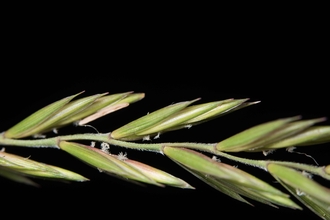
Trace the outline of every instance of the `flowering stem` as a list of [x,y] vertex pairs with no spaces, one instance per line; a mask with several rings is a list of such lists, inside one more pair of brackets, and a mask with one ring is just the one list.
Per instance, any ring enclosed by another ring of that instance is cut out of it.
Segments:
[[179,142],[156,143],[142,143],[123,141],[110,138],[110,133],[101,133],[97,134],[93,133],[86,133],[84,134],[65,135],[49,138],[28,140],[4,138],[4,136],[0,134],[0,145],[6,145],[26,147],[55,148],[60,149],[58,146],[59,141],[87,140],[105,142],[117,146],[138,150],[144,150],[156,152],[161,153],[164,146],[178,147],[183,147],[193,149],[210,153],[235,161],[248,165],[257,167],[263,169],[267,171],[267,164],[274,163],[306,171],[321,176],[326,179],[330,180],[330,175],[325,171],[325,167],[320,167],[311,165],[292,162],[281,161],[259,160],[248,159],[235,156],[226,153],[221,151],[217,151],[215,147],[217,143],[201,143],[185,142],[177,143]]
[[209,151],[214,148],[214,144],[196,143],[182,142],[184,143],[141,143],[122,141],[110,138],[110,133],[97,134],[91,133],[86,133],[84,134],[65,135],[49,138],[29,140],[15,139],[4,138],[3,135],[0,135],[0,145],[22,146],[23,147],[58,148],[58,142],[62,140],[64,141],[81,140],[85,140],[105,142],[117,146],[124,147],[137,150],[145,150],[149,151],[162,152],[162,147],[166,146],[185,147],[205,151]]

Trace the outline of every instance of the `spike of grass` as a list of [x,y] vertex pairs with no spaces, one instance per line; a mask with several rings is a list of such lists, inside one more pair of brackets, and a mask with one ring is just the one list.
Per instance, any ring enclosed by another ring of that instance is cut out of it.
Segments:
[[131,135],[135,136],[136,134],[137,133],[145,129],[149,128],[162,120],[175,113],[183,109],[194,102],[199,100],[199,98],[191,101],[180,102],[175,104],[173,104],[157,110],[139,118],[115,130],[111,133],[111,137],[115,139],[119,139],[128,137]]
[[216,149],[220,151],[231,151],[229,152],[241,151],[241,148],[247,145],[249,145],[257,141],[261,138],[266,136],[288,123],[297,120],[301,118],[300,116],[294,116],[296,117],[292,117],[281,119],[276,120],[264,123],[245,130],[222,141],[217,144]]
[[279,178],[275,176],[273,177],[285,188],[295,197],[303,204],[309,209],[322,219],[328,220],[329,218],[330,220],[330,208],[329,210],[330,205],[326,203],[319,201],[319,200],[305,194],[301,193],[302,194],[297,194],[297,189],[296,189],[288,184],[287,184]]
[[225,181],[222,181],[211,176],[205,175],[203,173],[193,170],[190,169],[178,163],[178,165],[179,165],[186,170],[201,180],[215,189],[221,192],[230,197],[239,201],[247,204],[253,206],[253,205],[241,196],[237,191],[232,189],[231,186],[234,186],[231,184],[229,184],[230,186],[227,185]]
[[41,124],[32,129],[27,133],[25,135],[41,134],[42,133],[46,132],[55,128],[59,127],[59,122],[66,119],[71,117],[76,114],[82,111],[88,106],[92,104],[96,99],[107,94],[108,93],[104,93],[102,94],[98,94],[78,99],[70,102],[65,105],[59,110],[53,116],[49,118]]
[[127,173],[120,167],[111,160],[109,160],[108,156],[106,153],[102,153],[99,149],[81,144],[75,143],[74,142],[60,141],[59,144],[60,149],[79,159],[92,166],[99,169],[110,172],[113,172],[119,175],[127,175]]
[[201,153],[188,149],[172,147],[165,146],[163,150],[164,154],[173,160],[193,170],[209,175],[226,180],[234,182],[238,184],[258,190],[267,192],[279,195],[284,196],[285,194],[261,180],[241,170],[223,163],[217,162],[208,157]]
[[26,176],[49,178],[60,179],[66,180],[83,182],[88,180],[88,179],[74,172],[55,166],[38,162],[30,159],[22,157],[17,155],[4,152],[0,152],[0,166],[9,168],[19,174]]
[[200,115],[213,109],[220,105],[223,102],[220,101],[216,102],[205,103],[197,105],[189,106],[169,116],[163,120],[155,124],[149,128],[141,131],[136,134],[142,136],[159,132],[170,128],[181,124],[186,121],[199,116]]
[[294,143],[289,141],[283,142],[285,140],[290,140],[294,139],[296,140],[300,140],[300,143],[303,143],[305,141],[301,139],[303,138],[295,138],[297,137],[301,137],[300,133],[303,133],[316,123],[324,122],[326,118],[322,117],[324,118],[319,118],[307,120],[295,121],[287,124],[283,126],[266,136],[257,141],[256,141],[250,145],[245,146],[242,150],[255,151],[262,151],[271,149],[288,147],[293,146],[299,142]]
[[44,122],[53,115],[65,105],[71,101],[71,100],[83,92],[80,92],[80,93],[67,97],[48,105],[42,108],[21,121],[9,129],[3,135],[7,138],[20,138],[25,137],[30,135],[30,131],[36,127]]
[[259,102],[251,102],[247,103],[245,102],[249,99],[237,99],[239,100],[232,99],[228,99],[226,100],[222,100],[220,105],[210,110],[205,113],[191,119],[183,122],[179,125],[171,127],[162,131],[161,133],[177,130],[185,128],[189,128],[209,121],[219,117],[230,113],[242,108],[253,105],[253,104],[257,104]]
[[126,159],[125,162],[133,166],[139,170],[144,174],[150,178],[161,184],[168,185],[174,187],[189,189],[195,189],[192,186],[183,180],[172,175],[168,173],[158,169],[145,164],[134,160],[128,159]]
[[221,101],[220,101],[219,105],[209,111],[205,112],[205,113],[186,121],[182,124],[193,124],[202,121],[208,120],[218,116],[227,112],[229,112],[241,105],[248,100],[247,98],[245,99],[229,99]]
[[118,100],[120,100],[126,97],[132,93],[133,92],[126,92],[124,93],[120,93],[107,95],[98,97],[91,105],[87,107],[82,111],[76,113],[70,117],[61,120],[58,124],[59,127],[69,124],[80,120],[88,116],[93,114],[103,108],[118,102]]
[[280,179],[285,183],[294,188],[301,191],[302,192],[321,201],[328,203],[330,206],[330,189],[327,188],[310,179],[301,173],[296,170],[292,168],[288,168],[288,167],[272,163],[269,163],[267,166],[268,171],[275,177]]
[[60,148],[90,165],[94,167],[111,175],[118,177],[123,177],[133,181],[137,181],[154,185],[161,186],[167,185],[175,187],[183,188],[187,188],[194,189],[188,183],[168,173],[137,161],[125,158],[126,159],[120,159],[116,156],[102,151],[102,150],[88,146],[72,142],[61,141],[59,144]]
[[[228,195],[241,201],[243,200],[234,193],[236,193],[266,204],[269,205],[275,204],[295,209],[302,209],[287,197],[290,197],[286,194],[257,178],[239,169],[220,162],[215,161],[200,153],[188,149],[169,147],[164,147],[164,154],[195,175],[199,176],[199,178],[208,184],[216,188]],[[229,190],[235,194],[227,192]]]
[[330,126],[314,126],[309,128],[295,136],[290,138],[284,139],[273,145],[269,146],[269,148],[277,148],[281,146],[305,146],[319,144],[326,143],[330,141]]

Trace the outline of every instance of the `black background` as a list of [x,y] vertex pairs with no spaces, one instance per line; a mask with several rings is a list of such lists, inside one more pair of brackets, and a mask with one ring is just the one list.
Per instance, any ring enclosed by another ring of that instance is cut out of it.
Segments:
[[[300,115],[304,118],[329,117],[329,88],[327,84],[329,72],[329,63],[324,53],[328,48],[327,38],[320,28],[309,26],[307,32],[305,26],[279,27],[274,24],[261,24],[254,27],[247,23],[240,23],[235,32],[229,31],[218,32],[220,27],[193,26],[174,28],[170,27],[154,28],[152,32],[148,27],[143,28],[136,24],[115,31],[87,24],[78,26],[74,25],[64,28],[52,26],[29,25],[21,21],[15,32],[7,32],[7,40],[3,41],[3,61],[1,73],[1,118],[0,129],[4,131],[27,116],[45,105],[64,97],[83,91],[82,96],[105,92],[114,93],[132,91],[146,93],[144,99],[126,108],[91,123],[100,132],[108,132],[142,115],[175,102],[190,100],[201,97],[199,103],[230,98],[249,98],[260,103],[190,129],[171,132],[163,135],[158,141],[188,141],[212,143],[219,141],[242,130],[260,123],[279,118]],[[13,217],[21,215],[43,216],[39,211],[44,210],[50,215],[63,216],[74,214],[81,217],[90,214],[96,218],[103,216],[154,218],[169,216],[189,217],[199,215],[204,218],[215,217],[220,219],[227,215],[232,219],[246,218],[263,219],[267,217],[306,217],[318,219],[309,210],[297,211],[284,208],[275,209],[253,201],[255,208],[236,201],[216,191],[183,170],[163,155],[146,152],[126,150],[129,158],[138,160],[162,169],[182,178],[196,188],[195,190],[177,189],[170,187],[160,188],[152,186],[140,187],[106,175],[59,150],[49,149],[37,149],[6,146],[6,150],[36,160],[70,169],[91,179],[84,183],[64,183],[35,179],[41,187],[37,188],[16,183],[0,178],[1,190],[1,209],[17,207],[22,211],[12,212]],[[312,155],[320,165],[329,164],[329,145],[324,145],[301,148],[297,151]],[[284,160],[292,159],[313,164],[311,158],[298,154],[291,154],[283,150],[270,155],[269,158]],[[228,163],[255,174],[273,184],[278,186],[268,174],[260,170],[223,159]],[[95,132],[90,128],[77,128],[72,126],[59,131],[59,134],[81,131],[86,132]],[[261,154],[245,154],[240,155],[252,158],[266,158]],[[115,147],[110,147],[115,151],[121,151]],[[330,182],[322,182],[328,186]]]

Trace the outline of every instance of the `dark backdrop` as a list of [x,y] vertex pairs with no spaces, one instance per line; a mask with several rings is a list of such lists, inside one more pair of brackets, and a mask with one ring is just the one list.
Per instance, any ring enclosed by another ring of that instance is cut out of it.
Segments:
[[[212,34],[202,39],[170,36],[162,38],[131,38],[127,36],[118,36],[114,39],[109,39],[100,33],[100,38],[87,39],[79,36],[31,37],[22,38],[15,36],[7,41],[1,73],[1,118],[0,129],[4,131],[25,117],[49,103],[69,95],[84,91],[84,95],[107,92],[112,93],[131,91],[146,93],[145,98],[129,107],[91,123],[100,132],[108,132],[146,113],[175,102],[190,100],[201,97],[200,103],[231,98],[249,98],[260,103],[190,129],[164,134],[159,141],[177,141],[214,142],[219,141],[242,130],[257,124],[282,117],[301,115],[305,118],[329,117],[329,88],[327,84],[329,71],[328,63],[321,53],[324,49],[322,42],[304,38],[278,36],[273,38],[253,38],[228,36],[220,40]],[[162,188],[151,186],[142,187],[130,184],[103,174],[59,150],[49,149],[29,149],[7,146],[6,150],[44,162],[70,169],[91,179],[87,183],[61,183],[44,180],[36,180],[42,187],[36,188],[19,184],[0,178],[1,190],[1,210],[18,206],[21,211],[13,212],[13,216],[21,214],[39,216],[41,210],[46,210],[47,214],[62,216],[75,213],[80,217],[90,213],[96,218],[133,217],[145,218],[174,217],[179,216],[184,218],[199,215],[205,219],[211,217],[222,219],[242,219],[242,215],[246,218],[263,219],[267,217],[316,217],[308,210],[296,211],[285,208],[276,209],[253,201],[255,208],[236,201],[216,191],[183,170],[164,156],[148,152],[128,151],[128,157],[148,163],[181,177],[194,186],[196,190],[185,190],[168,187]],[[310,154],[322,165],[329,164],[329,144],[298,149],[299,151]],[[270,156],[271,158],[288,159],[292,158],[302,161],[313,163],[312,159],[301,155],[288,153],[283,150]],[[226,161],[273,183],[273,179],[262,171],[229,161]],[[261,154],[241,154],[253,158],[266,158]],[[68,128],[65,132],[74,132],[76,127]],[[92,128],[84,128],[86,132],[93,132]]]

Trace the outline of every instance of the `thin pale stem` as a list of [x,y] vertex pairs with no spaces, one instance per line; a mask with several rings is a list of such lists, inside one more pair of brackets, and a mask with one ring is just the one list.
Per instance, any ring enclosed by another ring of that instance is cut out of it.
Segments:
[[12,139],[4,138],[3,135],[0,135],[0,145],[5,145],[27,147],[55,148],[59,149],[58,144],[60,140],[68,141],[81,140],[85,140],[105,142],[116,146],[128,148],[138,150],[144,150],[162,153],[163,146],[183,147],[197,150],[210,153],[216,155],[235,161],[245,164],[263,169],[267,171],[267,163],[274,163],[283,165],[301,170],[304,170],[310,173],[318,175],[326,179],[330,180],[330,175],[325,172],[324,167],[319,167],[306,164],[302,164],[293,162],[280,161],[258,160],[248,159],[235,156],[219,151],[215,149],[215,144],[198,143],[188,142],[184,142],[178,143],[174,142],[162,143],[142,143],[122,141],[110,138],[110,133],[99,134],[89,133],[84,134],[79,134],[59,136],[50,138],[28,140],[20,139]]
[[132,149],[141,150],[153,151],[158,152],[162,152],[162,147],[166,146],[185,147],[204,151],[208,151],[213,148],[213,144],[197,143],[188,143],[190,142],[178,143],[144,143],[130,142],[117,140],[110,137],[109,133],[99,134],[89,133],[84,134],[79,134],[59,136],[51,138],[37,139],[30,140],[16,139],[12,139],[4,138],[3,135],[0,135],[0,145],[5,145],[18,146],[25,147],[58,148],[58,142],[62,140],[66,141],[81,140],[85,140],[105,142],[117,146],[124,147]]
[[228,159],[239,162],[245,164],[257,167],[263,169],[267,172],[267,165],[270,163],[274,163],[282,165],[300,170],[303,170],[310,173],[318,175],[328,180],[330,180],[330,176],[329,174],[325,172],[325,166],[320,167],[312,165],[304,164],[300,163],[283,161],[263,160],[256,160],[243,158],[235,156],[234,156],[220,151],[212,150],[214,151],[210,151],[210,153],[227,158]]

